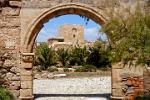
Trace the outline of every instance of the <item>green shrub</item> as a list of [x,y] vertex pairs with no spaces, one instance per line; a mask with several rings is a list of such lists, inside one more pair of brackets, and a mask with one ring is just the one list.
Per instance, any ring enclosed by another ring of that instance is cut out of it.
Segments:
[[81,67],[82,68],[76,68],[75,72],[87,72],[87,70]]
[[48,70],[50,72],[57,72],[59,70],[57,68],[53,68],[49,67]]
[[11,94],[8,90],[1,87],[0,88],[0,100],[14,100],[14,96],[12,94],[12,92]]
[[37,67],[36,65],[36,69],[38,72],[42,72],[42,69],[40,65],[38,65]]
[[56,55],[55,51],[51,48],[48,47],[48,44],[44,43],[45,44],[41,44],[38,48],[37,46],[36,53],[34,64],[36,65],[40,65],[40,67],[42,70],[46,70],[49,66],[56,64],[56,60],[55,56],[56,58],[55,54]]
[[147,97],[143,96],[139,96],[135,97],[135,100],[149,100]]
[[103,68],[111,66],[111,62],[110,62],[108,57],[109,57],[108,51],[103,50],[103,48],[99,46],[95,46],[91,48],[89,48],[90,54],[87,59],[87,64],[90,64],[96,66],[98,68]]
[[70,72],[69,68],[64,68],[63,71],[66,72]]
[[78,72],[96,72],[97,69],[96,68],[94,65],[85,65],[85,66],[78,68],[74,71]]
[[70,57],[69,51],[63,48],[61,50],[60,48],[57,52],[57,57],[59,62],[60,61],[63,66],[67,66],[69,61]]
[[74,46],[76,47],[72,48],[71,52],[70,65],[85,65],[86,64],[86,60],[89,54],[89,53],[86,47],[82,48],[78,46]]

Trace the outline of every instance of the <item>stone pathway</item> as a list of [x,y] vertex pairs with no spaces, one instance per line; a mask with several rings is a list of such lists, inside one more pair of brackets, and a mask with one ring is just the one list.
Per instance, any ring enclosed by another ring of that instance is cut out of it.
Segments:
[[61,78],[57,79],[43,80],[34,80],[34,87],[33,91],[35,95],[35,100],[109,100],[110,95],[111,91],[111,77],[89,77],[87,78]]

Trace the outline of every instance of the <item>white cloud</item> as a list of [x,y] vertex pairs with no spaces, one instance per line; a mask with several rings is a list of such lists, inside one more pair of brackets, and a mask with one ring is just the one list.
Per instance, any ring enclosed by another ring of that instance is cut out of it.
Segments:
[[55,28],[49,28],[47,29],[43,27],[39,33],[36,40],[39,42],[47,41],[48,38],[52,37],[56,37],[57,35],[57,29]]
[[97,40],[100,36],[99,32],[99,28],[97,27],[94,27],[90,28],[86,28],[84,31],[84,36],[85,40],[92,41],[93,41]]
[[[88,41],[94,41],[101,37],[102,39],[106,39],[106,36],[101,34],[100,35],[99,29],[101,28],[97,27],[92,27],[90,28],[85,28],[84,31],[84,39]],[[53,37],[57,37],[58,35],[57,29],[58,31],[58,29],[54,27],[53,28],[51,27],[52,28],[47,28],[43,27],[39,33],[37,37],[37,41],[40,42],[47,41],[47,39]]]
[[101,40],[106,40],[107,38],[106,34],[104,34],[100,33],[100,28],[98,27],[94,27],[90,28],[86,28],[84,31],[84,36],[85,40],[90,41],[94,41],[98,39],[99,38],[103,39]]

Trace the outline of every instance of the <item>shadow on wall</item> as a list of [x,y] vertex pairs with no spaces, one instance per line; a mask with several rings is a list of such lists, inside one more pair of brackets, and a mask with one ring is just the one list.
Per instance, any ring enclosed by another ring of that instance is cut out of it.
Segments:
[[34,94],[34,99],[45,97],[90,97],[88,98],[93,97],[100,97],[98,98],[103,97],[101,98],[106,98],[106,100],[110,100],[111,93],[110,95],[110,93],[106,93],[104,94]]

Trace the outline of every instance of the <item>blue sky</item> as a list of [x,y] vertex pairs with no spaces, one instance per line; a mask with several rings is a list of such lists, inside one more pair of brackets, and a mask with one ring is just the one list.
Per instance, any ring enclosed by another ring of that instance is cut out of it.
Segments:
[[64,15],[56,18],[50,19],[46,24],[45,22],[44,26],[39,33],[37,37],[37,41],[39,42],[43,42],[48,40],[47,39],[52,37],[56,37],[58,36],[58,32],[57,31],[59,27],[60,26],[64,24],[76,24],[83,25],[85,29],[84,30],[84,39],[88,41],[93,41],[97,40],[100,36],[104,38],[106,37],[104,35],[100,35],[99,33],[99,29],[102,27],[100,25],[91,20],[89,20],[87,25],[86,26],[86,21],[78,15]]

